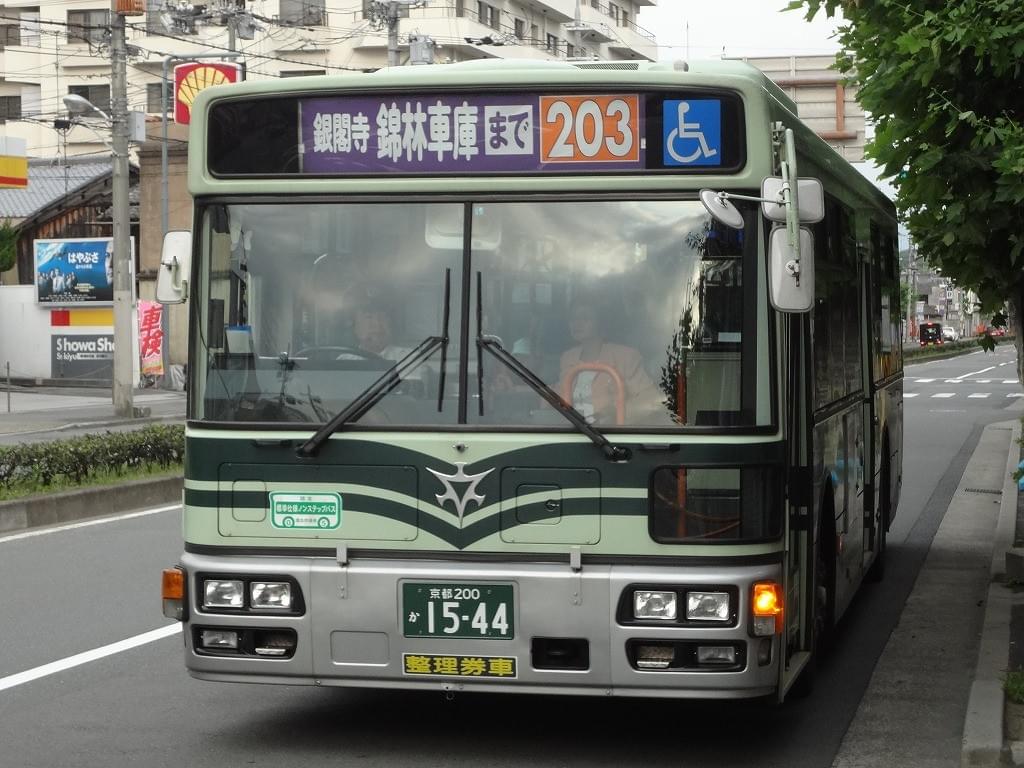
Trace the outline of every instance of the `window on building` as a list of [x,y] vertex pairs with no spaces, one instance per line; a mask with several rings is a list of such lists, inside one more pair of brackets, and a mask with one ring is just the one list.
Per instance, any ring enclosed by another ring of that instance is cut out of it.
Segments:
[[494,29],[500,29],[500,10],[497,8],[486,3],[477,1],[477,12],[479,22]]
[[524,19],[514,18],[514,34],[517,39],[522,40],[526,37],[526,23]]
[[0,96],[0,124],[4,123],[8,120],[16,120],[22,118],[21,96]]
[[68,86],[68,94],[77,95],[86,99],[97,108],[109,114],[110,108],[110,84],[92,84],[88,85],[72,85]]
[[573,58],[576,54],[575,48],[572,44],[567,42],[566,45],[566,56],[569,58]]
[[69,43],[79,42],[83,43],[96,44],[103,42],[107,37],[110,24],[110,11],[106,9],[97,9],[95,10],[68,10],[67,15],[67,34]]
[[558,52],[559,39],[556,35],[548,33],[546,36],[546,40],[545,49],[552,53],[557,54]]
[[318,26],[326,24],[326,15],[325,0],[281,0],[279,20],[281,24],[300,26]]
[[530,39],[531,43],[535,43],[540,40],[539,28],[537,24],[531,24],[530,31]]
[[156,83],[147,83],[146,88],[147,104],[146,109],[147,113],[156,114],[173,112],[174,108],[174,86],[173,82],[169,82],[167,88],[166,98],[163,111],[160,106],[162,84],[158,82]]
[[21,29],[19,25],[11,24],[6,24],[0,27],[0,49],[12,46],[17,46],[21,45]]
[[628,27],[630,26],[630,21],[629,12],[625,10],[621,10],[621,16],[619,22],[621,26]]
[[283,70],[278,73],[281,78],[287,78],[311,76],[319,76],[326,75],[326,70],[321,70],[318,69],[314,70]]
[[608,14],[617,24],[620,18],[620,9],[618,5],[614,3],[609,3],[608,8]]

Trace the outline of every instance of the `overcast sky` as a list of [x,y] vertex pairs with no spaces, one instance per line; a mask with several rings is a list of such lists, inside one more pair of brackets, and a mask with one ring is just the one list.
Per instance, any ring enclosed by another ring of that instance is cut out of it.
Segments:
[[[724,53],[728,56],[758,56],[807,55],[836,52],[838,45],[831,37],[838,23],[821,12],[812,23],[805,22],[803,11],[779,11],[788,4],[788,0],[657,0],[658,6],[641,8],[638,24],[655,35],[659,46],[659,59],[689,58],[694,59],[719,58]],[[687,37],[690,51],[687,56]]]

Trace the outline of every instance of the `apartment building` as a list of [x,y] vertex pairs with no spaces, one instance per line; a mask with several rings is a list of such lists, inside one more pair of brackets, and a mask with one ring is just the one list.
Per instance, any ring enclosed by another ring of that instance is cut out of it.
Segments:
[[[128,109],[144,111],[154,120],[162,119],[161,80],[167,58],[241,52],[249,79],[372,70],[387,64],[386,2],[326,0],[216,0],[204,6],[167,0],[150,0],[147,15],[128,17],[129,68]],[[0,133],[26,140],[30,157],[108,153],[103,141],[109,137],[101,119],[86,125],[54,126],[54,119],[64,116],[63,95],[79,94],[106,111],[110,102],[109,7],[108,0],[6,1],[0,7]],[[399,58],[408,62],[410,34],[431,39],[427,54],[435,64],[481,58],[591,59],[620,60],[657,58],[654,36],[636,24],[638,9],[656,0],[425,0],[419,7],[404,1],[390,7],[398,12]]]

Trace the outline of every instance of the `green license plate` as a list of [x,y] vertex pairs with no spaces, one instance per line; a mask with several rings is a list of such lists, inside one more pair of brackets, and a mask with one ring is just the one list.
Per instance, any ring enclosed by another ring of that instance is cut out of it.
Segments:
[[514,638],[514,617],[513,586],[509,584],[402,582],[402,616],[404,636],[409,637],[510,639]]

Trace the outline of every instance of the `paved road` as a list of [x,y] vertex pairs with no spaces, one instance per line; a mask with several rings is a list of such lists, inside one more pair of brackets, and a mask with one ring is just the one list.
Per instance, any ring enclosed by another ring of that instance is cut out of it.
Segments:
[[[178,510],[38,535],[0,538],[0,584],[4,585],[5,609],[0,656],[0,740],[3,766],[261,766],[570,766],[804,766],[857,765],[861,749],[886,750],[887,744],[854,739],[871,701],[861,702],[877,660],[900,616],[936,530],[985,424],[1014,417],[1021,405],[1012,383],[1012,349],[1002,348],[994,355],[973,355],[908,367],[907,434],[903,502],[890,538],[890,572],[884,584],[865,588],[843,623],[840,640],[824,664],[816,693],[777,710],[754,703],[737,704],[465,695],[446,702],[440,694],[387,693],[278,686],[255,687],[199,682],[184,675],[179,636],[159,612],[159,569],[173,563],[181,546]],[[934,733],[899,732],[900,742],[929,739],[931,751],[957,766],[967,684],[934,704]],[[927,670],[960,683],[975,655],[965,646],[961,670]],[[74,655],[133,638],[140,645],[83,658]],[[175,633],[153,640],[153,631]]]

